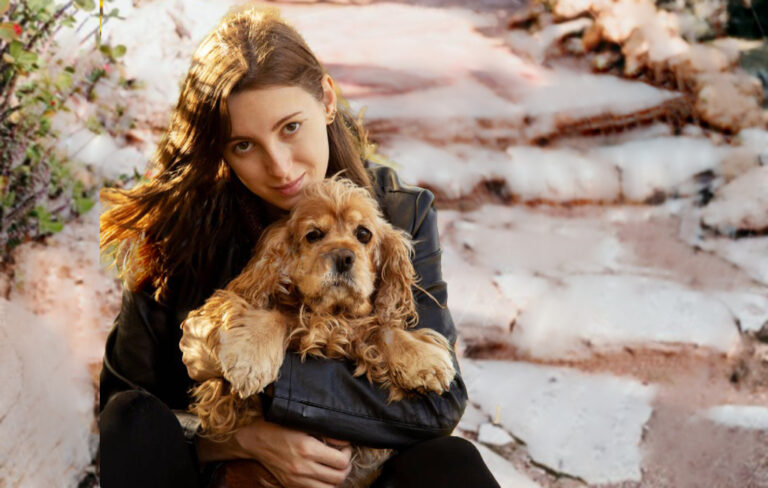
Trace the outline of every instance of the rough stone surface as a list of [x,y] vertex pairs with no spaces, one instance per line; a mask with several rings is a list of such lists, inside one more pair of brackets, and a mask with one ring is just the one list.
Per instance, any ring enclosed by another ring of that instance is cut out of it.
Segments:
[[515,441],[505,430],[498,426],[491,423],[484,423],[480,425],[478,433],[478,441],[487,445],[496,445],[498,446],[507,444]]
[[592,375],[565,368],[548,367],[524,363],[500,361],[470,361],[465,359],[462,368],[470,396],[485,412],[493,412],[500,406],[500,425],[525,443],[532,458],[556,471],[580,477],[590,483],[605,483],[625,481],[639,481],[641,477],[640,467],[642,456],[639,448],[643,426],[652,413],[651,403],[655,389],[631,379],[602,374]]

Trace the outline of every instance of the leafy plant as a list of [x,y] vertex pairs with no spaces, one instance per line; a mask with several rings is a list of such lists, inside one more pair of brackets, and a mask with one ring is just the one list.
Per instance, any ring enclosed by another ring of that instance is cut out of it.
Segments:
[[[102,44],[96,29],[80,39],[79,55],[67,61],[56,55],[58,47],[54,38],[61,29],[74,29],[78,19],[84,13],[90,18],[100,15],[93,0],[79,0],[57,3],[53,0],[30,0],[22,1],[0,0],[0,263],[7,258],[11,248],[24,241],[59,231],[67,219],[87,211],[92,207],[95,182],[89,185],[75,179],[69,168],[71,163],[56,146],[56,139],[61,136],[53,127],[52,122],[57,113],[70,111],[69,102],[76,99],[94,102],[99,84],[113,81],[108,77],[111,71],[117,69],[126,47]],[[101,104],[89,125],[94,132],[103,130],[117,119],[124,117],[123,108]],[[103,19],[119,18],[118,9],[112,9]],[[126,81],[121,77],[118,82],[121,87]],[[83,43],[91,48],[81,49]]]

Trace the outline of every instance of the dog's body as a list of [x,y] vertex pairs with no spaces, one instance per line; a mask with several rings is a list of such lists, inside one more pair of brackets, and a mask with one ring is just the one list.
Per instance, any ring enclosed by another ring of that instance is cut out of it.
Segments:
[[[411,287],[415,285],[415,273],[410,260],[411,244],[406,234],[393,228],[382,216],[369,192],[343,179],[329,178],[308,188],[289,216],[267,228],[253,257],[241,273],[222,290],[217,290],[202,307],[190,313],[182,325],[184,331],[180,347],[191,378],[202,382],[194,391],[193,412],[200,416],[204,433],[224,438],[261,415],[257,394],[275,380],[287,349],[321,357],[354,360],[357,366],[355,373],[389,389],[389,401],[399,400],[408,391],[446,391],[455,374],[447,339],[431,329],[407,330],[417,319]],[[391,451],[356,447],[353,459],[355,466],[343,487],[367,487]],[[261,486],[278,486],[275,480],[262,479]]]

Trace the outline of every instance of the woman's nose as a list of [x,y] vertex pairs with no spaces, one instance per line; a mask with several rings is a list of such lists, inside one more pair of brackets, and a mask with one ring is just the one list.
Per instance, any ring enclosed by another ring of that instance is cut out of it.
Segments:
[[290,175],[291,164],[292,165],[290,152],[287,148],[276,145],[271,148],[267,152],[267,170],[270,175],[276,178],[284,178]]

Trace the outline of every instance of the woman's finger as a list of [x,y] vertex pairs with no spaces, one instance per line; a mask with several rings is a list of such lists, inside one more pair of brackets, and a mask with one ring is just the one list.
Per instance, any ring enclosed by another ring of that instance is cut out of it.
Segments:
[[349,441],[342,440],[328,437],[322,437],[321,439],[326,443],[329,445],[339,448],[351,445]]
[[342,471],[346,469],[350,462],[351,456],[351,447],[342,448],[341,450],[327,445],[313,437],[309,437],[308,442],[310,442],[307,454],[308,458],[316,462],[336,470]]

